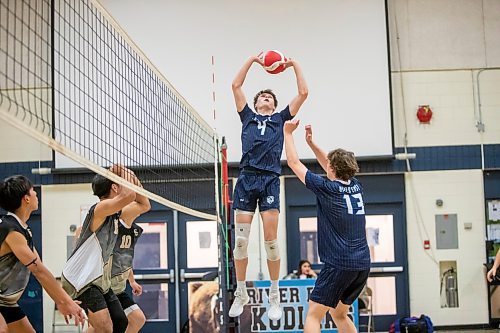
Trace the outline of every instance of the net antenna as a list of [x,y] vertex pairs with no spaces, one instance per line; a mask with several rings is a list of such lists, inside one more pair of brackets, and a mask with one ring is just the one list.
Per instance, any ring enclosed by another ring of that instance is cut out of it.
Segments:
[[[0,120],[31,136],[56,152],[54,157],[56,165],[79,164],[172,209],[203,219],[220,221],[217,211],[217,170],[218,154],[216,133],[158,70],[97,0],[72,1],[68,0],[0,0]],[[117,163],[122,164],[132,169],[143,183],[144,189],[130,183],[110,172],[107,167]]]

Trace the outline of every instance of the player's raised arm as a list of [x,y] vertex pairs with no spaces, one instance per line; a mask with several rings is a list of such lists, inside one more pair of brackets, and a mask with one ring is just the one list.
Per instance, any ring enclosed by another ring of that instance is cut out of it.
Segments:
[[303,163],[299,160],[298,156],[294,142],[293,135],[293,131],[297,128],[299,124],[299,120],[293,119],[295,120],[286,121],[284,125],[284,133],[285,151],[288,165],[301,181],[305,184],[305,178],[307,171],[307,169]]
[[327,160],[327,153],[324,151],[318,146],[316,144],[313,140],[312,129],[311,125],[306,125],[305,128],[305,138],[307,143],[315,155],[318,162],[321,166],[325,172],[328,172],[327,167],[328,169]]
[[306,99],[308,95],[308,87],[303,74],[301,67],[297,61],[288,58],[284,65],[287,67],[293,67],[295,74],[297,82],[297,88],[298,92],[297,96],[293,98],[289,104],[290,114],[293,116],[295,116]]
[[[108,193],[96,193],[95,188],[99,187],[99,182],[105,183],[110,181],[107,178],[97,175],[93,182],[94,194],[98,196],[101,201],[97,203],[95,208],[91,226],[90,229],[93,231],[97,230],[104,222],[106,217],[121,211],[126,206],[135,200],[136,196],[136,193],[124,186],[112,183]],[[120,165],[113,165],[109,170],[123,178],[125,168]]]
[[[130,203],[122,209],[121,218],[128,226],[131,226],[135,219],[140,215],[150,210],[151,206],[149,199],[141,194],[137,193],[134,201]],[[130,182],[142,188],[142,184],[133,171],[125,167],[121,167],[121,172],[120,176]]]
[[242,86],[245,80],[247,74],[250,68],[254,62],[256,62],[263,66],[263,63],[261,57],[262,52],[261,54],[254,56],[249,57],[238,72],[232,83],[232,89],[237,111],[240,112],[242,111],[247,101],[242,89]]

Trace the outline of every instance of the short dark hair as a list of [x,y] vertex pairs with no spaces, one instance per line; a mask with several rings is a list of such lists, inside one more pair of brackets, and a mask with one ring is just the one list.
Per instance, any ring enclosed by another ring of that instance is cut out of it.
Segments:
[[93,194],[100,198],[105,198],[109,195],[111,188],[114,183],[115,182],[113,182],[107,178],[99,174],[96,174],[93,179],[92,182],[92,186]]
[[18,209],[21,205],[22,199],[25,195],[29,195],[30,191],[33,187],[32,183],[27,177],[20,175],[16,175],[6,178],[0,182],[0,207],[9,212],[13,212]]
[[261,94],[266,93],[271,95],[272,97],[273,95],[274,103],[274,107],[276,108],[278,104],[278,101],[275,94],[274,93],[271,89],[266,89],[258,92],[254,97],[253,103],[254,107],[254,109],[256,108],[256,104],[258,99]]
[[330,152],[327,157],[330,163],[331,167],[335,173],[336,177],[342,180],[347,181],[353,177],[359,170],[359,169],[354,153],[349,151],[344,150],[339,148]]

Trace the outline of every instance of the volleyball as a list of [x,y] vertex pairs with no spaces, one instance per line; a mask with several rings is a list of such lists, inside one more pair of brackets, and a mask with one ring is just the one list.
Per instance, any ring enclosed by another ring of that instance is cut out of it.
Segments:
[[268,73],[272,74],[276,74],[280,73],[286,69],[284,62],[287,60],[285,56],[279,51],[273,50],[271,50],[264,53],[263,58],[264,68]]

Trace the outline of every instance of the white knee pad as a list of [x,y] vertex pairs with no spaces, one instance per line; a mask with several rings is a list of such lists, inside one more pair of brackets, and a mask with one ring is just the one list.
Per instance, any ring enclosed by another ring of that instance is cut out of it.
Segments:
[[278,242],[276,238],[275,240],[267,241],[265,241],[265,247],[267,254],[267,259],[271,261],[276,261],[280,259],[280,256]]
[[247,250],[248,244],[251,225],[250,223],[237,223],[235,229],[235,247],[233,251],[233,258],[239,260],[244,259],[248,257],[248,253]]
[[235,211],[235,215],[249,215],[253,216],[254,214],[255,213],[251,211],[239,210],[241,209],[236,209]]

